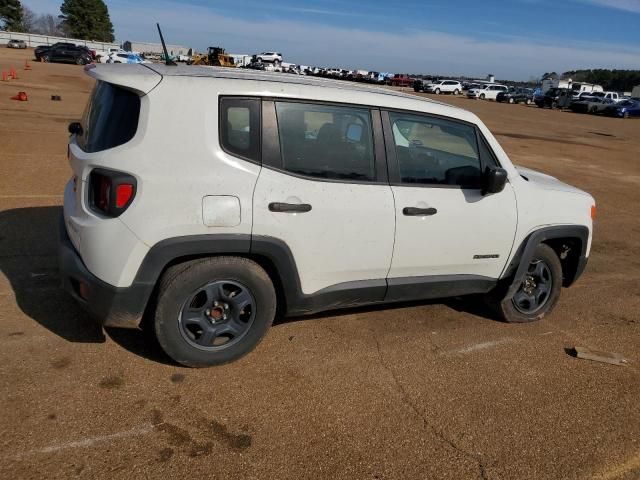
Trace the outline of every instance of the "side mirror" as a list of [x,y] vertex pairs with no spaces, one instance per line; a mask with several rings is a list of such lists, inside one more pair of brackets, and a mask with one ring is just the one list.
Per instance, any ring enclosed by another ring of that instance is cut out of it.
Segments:
[[69,124],[68,129],[69,133],[73,135],[75,134],[80,135],[82,135],[83,131],[82,125],[78,122],[73,122]]
[[484,175],[484,183],[482,191],[483,195],[490,194],[498,193],[502,191],[506,184],[508,176],[506,170],[499,168],[487,168]]

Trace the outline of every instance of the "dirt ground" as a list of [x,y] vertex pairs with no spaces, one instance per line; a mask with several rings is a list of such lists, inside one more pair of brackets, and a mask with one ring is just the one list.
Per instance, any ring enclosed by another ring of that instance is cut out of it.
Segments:
[[[136,331],[101,330],[58,287],[56,260],[57,225],[64,185],[71,173],[66,160],[67,124],[81,115],[91,84],[77,65],[35,64],[30,72],[22,69],[29,52],[0,48],[0,71],[15,65],[21,78],[0,84],[0,478],[78,478],[361,479],[640,479],[640,240],[640,121],[604,118],[449,97],[437,98],[474,111],[486,122],[515,162],[554,175],[593,194],[599,204],[594,243],[587,271],[575,286],[564,291],[555,313],[537,324],[509,325],[492,320],[462,300],[380,309],[367,309],[289,320],[275,325],[255,352],[235,363],[218,368],[191,370],[175,366]],[[576,345],[624,354],[631,361],[626,368],[577,359],[564,351]],[[28,93],[28,102],[9,100],[20,90]]]

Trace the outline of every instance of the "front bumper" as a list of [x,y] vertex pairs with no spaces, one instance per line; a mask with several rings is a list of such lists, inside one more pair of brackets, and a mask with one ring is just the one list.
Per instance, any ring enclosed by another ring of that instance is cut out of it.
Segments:
[[126,328],[138,328],[144,312],[149,295],[147,286],[134,283],[131,287],[118,288],[104,282],[91,273],[86,267],[71,242],[67,233],[62,216],[59,227],[59,239],[58,254],[59,268],[63,289],[71,295],[89,314],[106,326]]

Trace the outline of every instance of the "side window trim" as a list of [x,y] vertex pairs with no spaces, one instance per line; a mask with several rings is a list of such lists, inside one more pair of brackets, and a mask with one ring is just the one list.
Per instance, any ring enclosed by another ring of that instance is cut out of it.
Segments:
[[[383,138],[383,129],[379,109],[365,105],[357,104],[348,104],[302,99],[296,99],[272,97],[263,97],[261,113],[262,160],[262,166],[290,176],[316,182],[376,185],[388,185],[387,160],[385,153],[385,142]],[[373,142],[373,150],[375,170],[375,180],[364,180],[338,179],[309,176],[286,170],[283,165],[275,102],[281,102],[322,105],[365,109],[369,111],[371,117]]]
[[[409,115],[422,116],[426,118],[431,118],[455,122],[469,126],[473,128],[476,134],[476,141],[479,141],[479,131],[476,125],[465,121],[428,113],[416,111],[396,110],[385,109],[381,111],[383,126],[389,177],[389,184],[392,186],[425,188],[441,188],[467,190],[477,191],[482,189],[479,187],[471,187],[458,185],[409,183],[401,181],[399,168],[390,116],[390,112],[395,112]],[[482,155],[478,152],[481,168],[485,168],[482,162]],[[492,155],[492,150],[486,145]],[[477,145],[478,150],[480,145]]]
[[502,167],[495,153],[482,133],[479,128],[475,125],[475,130],[477,143],[477,147],[480,159],[481,165],[481,170],[483,174],[487,167]]
[[[262,163],[261,128],[261,102],[259,97],[225,95],[219,97],[218,104],[218,143],[221,149],[226,153],[234,157],[259,165]],[[228,126],[225,117],[227,108],[241,106],[249,106],[250,125],[253,121],[257,123],[255,131],[250,131],[250,141],[256,143],[249,153],[253,156],[242,155],[238,152],[234,152],[229,147],[225,145],[228,137]]]

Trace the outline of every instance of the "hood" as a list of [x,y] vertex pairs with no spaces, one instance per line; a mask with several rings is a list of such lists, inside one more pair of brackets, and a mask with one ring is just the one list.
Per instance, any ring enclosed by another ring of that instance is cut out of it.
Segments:
[[589,194],[577,188],[562,182],[554,177],[531,169],[519,166],[516,166],[518,173],[534,186],[543,190],[552,190],[585,195],[589,195]]

